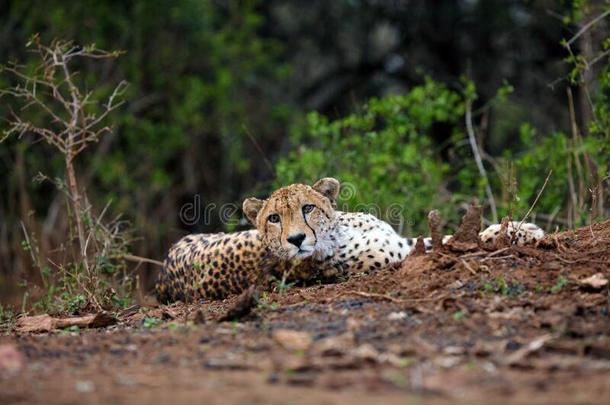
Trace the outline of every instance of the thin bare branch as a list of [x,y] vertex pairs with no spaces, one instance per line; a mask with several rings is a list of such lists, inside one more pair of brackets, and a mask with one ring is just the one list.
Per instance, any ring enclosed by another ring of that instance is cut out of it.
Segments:
[[605,17],[610,15],[610,9],[599,15],[588,23],[583,26],[571,39],[567,41],[567,44],[570,45],[575,41],[582,35],[587,31],[594,25],[603,20]]
[[536,205],[545,188],[552,173],[552,170],[550,170],[543,184],[536,197],[534,201],[520,222],[517,228],[517,232],[521,227],[521,226],[528,217],[533,209]]
[[490,184],[488,176],[483,164],[480,151],[479,150],[472,122],[472,103],[470,100],[466,100],[466,111],[465,118],[467,131],[471,148],[472,149],[477,167],[481,176],[485,181],[485,189],[492,213],[493,223],[497,222],[498,218],[496,204]]
[[152,264],[163,267],[163,262],[139,256],[128,254],[124,254],[123,258],[129,261],[141,263],[148,263]]

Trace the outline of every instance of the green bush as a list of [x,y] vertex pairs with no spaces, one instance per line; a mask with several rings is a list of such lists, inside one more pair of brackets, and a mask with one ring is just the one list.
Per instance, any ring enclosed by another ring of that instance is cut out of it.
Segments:
[[550,171],[549,179],[535,208],[535,212],[544,214],[543,219],[560,218],[560,224],[574,226],[584,226],[590,219],[594,220],[603,214],[593,209],[596,203],[595,196],[599,195],[600,189],[606,187],[608,171],[607,160],[610,153],[609,145],[604,136],[573,137],[559,131],[542,137],[528,124],[523,124],[520,129],[520,139],[523,149],[519,154],[506,150],[501,168],[505,170],[501,175],[504,179],[505,190],[515,187],[509,184],[515,182],[516,188],[501,205],[503,216],[511,213],[518,218],[525,214],[540,191]]
[[[354,211],[368,211],[389,222],[400,232],[411,235],[427,233],[427,212],[437,208],[450,229],[457,225],[461,207],[476,198],[489,208],[484,190],[487,181],[477,170],[464,128],[465,101],[476,99],[476,91],[472,83],[467,82],[463,94],[449,89],[444,85],[428,79],[423,84],[402,95],[370,100],[360,113],[333,120],[314,112],[308,115],[306,125],[292,136],[293,150],[276,164],[276,186],[297,182],[312,182],[321,177],[334,176],[343,182],[338,209]],[[485,165],[499,215],[521,220],[536,201],[533,213],[541,213],[541,225],[556,223],[565,226],[579,226],[604,216],[603,189],[608,187],[608,158],[610,151],[607,129],[599,130],[600,123],[591,123],[590,135],[585,137],[558,132],[542,136],[529,124],[515,125],[514,131],[519,134],[520,145],[515,151],[507,150],[499,157],[485,156]],[[451,141],[446,146],[449,159],[441,159],[439,146],[434,143],[429,134],[436,124],[448,126],[452,132]],[[492,109],[496,101],[502,99],[505,106],[511,86],[503,86],[494,100],[484,105]],[[598,106],[598,111],[603,112],[603,106]]]
[[277,162],[276,169],[277,175],[276,186],[297,182],[312,182],[321,177],[330,176],[338,178],[343,184],[338,208],[345,210],[368,211],[390,222],[400,230],[425,232],[426,226],[423,220],[430,209],[439,208],[444,218],[456,219],[456,212],[447,202],[450,198],[445,189],[451,164],[442,161],[438,149],[428,134],[435,124],[442,123],[452,127],[456,137],[463,137],[459,124],[464,113],[464,106],[461,95],[443,85],[428,79],[423,85],[415,87],[406,94],[370,100],[361,113],[332,121],[317,113],[309,113],[305,130],[295,132],[292,138],[293,143],[298,146],[285,157]]

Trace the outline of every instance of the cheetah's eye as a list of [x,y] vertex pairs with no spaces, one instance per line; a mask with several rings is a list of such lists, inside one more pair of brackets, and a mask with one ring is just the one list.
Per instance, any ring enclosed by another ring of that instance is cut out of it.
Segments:
[[302,211],[304,214],[308,214],[308,213],[312,212],[315,207],[315,205],[311,204],[307,204],[302,207]]
[[280,222],[280,216],[277,214],[272,214],[268,216],[268,221],[271,223],[276,223]]

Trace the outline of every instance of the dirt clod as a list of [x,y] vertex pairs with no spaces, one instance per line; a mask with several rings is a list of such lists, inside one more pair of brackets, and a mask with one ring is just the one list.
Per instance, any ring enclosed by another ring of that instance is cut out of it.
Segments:
[[253,285],[243,291],[235,302],[233,306],[228,308],[225,313],[218,318],[219,322],[236,320],[248,315],[251,313],[252,309],[258,301],[260,287],[257,285]]
[[482,210],[480,206],[472,203],[469,207],[465,215],[463,216],[461,224],[456,232],[448,242],[447,245],[450,250],[458,252],[464,252],[477,249],[479,245],[479,233],[481,229],[481,216]]
[[430,231],[432,245],[432,249],[436,251],[441,251],[443,247],[442,241],[443,237],[443,234],[441,226],[441,218],[438,210],[432,210],[428,215],[428,223]]
[[426,254],[424,239],[422,236],[419,236],[416,241],[416,243],[413,250],[410,254],[410,256],[422,256]]
[[501,221],[501,225],[499,233],[496,238],[495,244],[495,248],[498,249],[504,248],[510,246],[511,242],[510,238],[508,235],[508,228],[510,221],[510,217],[504,217]]

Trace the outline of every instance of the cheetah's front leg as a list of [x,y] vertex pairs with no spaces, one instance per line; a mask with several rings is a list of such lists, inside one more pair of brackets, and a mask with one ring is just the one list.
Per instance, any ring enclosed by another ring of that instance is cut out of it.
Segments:
[[[507,234],[509,239],[518,245],[523,245],[530,242],[535,242],[543,238],[544,232],[540,227],[532,223],[522,223],[518,221],[513,221],[508,224]],[[495,224],[488,227],[479,234],[480,237],[483,242],[495,242],[500,232],[501,228],[501,224]]]

